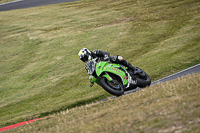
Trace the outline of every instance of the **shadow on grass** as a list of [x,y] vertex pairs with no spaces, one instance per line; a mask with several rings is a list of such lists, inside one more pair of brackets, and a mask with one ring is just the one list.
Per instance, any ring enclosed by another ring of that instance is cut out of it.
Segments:
[[1,126],[2,127],[3,127],[15,124],[21,122],[35,119],[45,117],[53,114],[60,113],[62,111],[64,111],[68,109],[73,109],[71,108],[77,107],[83,105],[89,104],[93,102],[101,100],[106,98],[106,96],[104,95],[99,95],[101,96],[94,97],[89,99],[77,101],[76,103],[71,104],[67,106],[64,106],[55,110],[54,110],[47,112],[41,113],[38,115],[34,117],[33,115],[32,118],[26,119],[22,118],[17,120],[17,121],[8,122]]
[[75,108],[73,107],[78,107],[79,106],[88,104],[96,101],[101,100],[104,98],[106,98],[106,96],[102,95],[100,96],[99,96],[92,98],[84,100],[78,101],[76,103],[68,105],[69,106],[65,106],[56,110],[48,111],[50,112],[41,113],[39,117],[39,118],[48,116],[52,114],[60,113],[62,111],[66,111],[64,110]]

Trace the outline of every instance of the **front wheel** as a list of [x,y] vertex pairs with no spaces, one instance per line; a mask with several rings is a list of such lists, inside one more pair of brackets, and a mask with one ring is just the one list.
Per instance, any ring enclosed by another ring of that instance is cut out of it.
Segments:
[[100,85],[102,86],[104,90],[105,90],[111,94],[117,96],[123,95],[124,93],[124,88],[120,82],[116,80],[114,81],[116,82],[110,81],[108,81],[105,77],[101,77],[99,80]]

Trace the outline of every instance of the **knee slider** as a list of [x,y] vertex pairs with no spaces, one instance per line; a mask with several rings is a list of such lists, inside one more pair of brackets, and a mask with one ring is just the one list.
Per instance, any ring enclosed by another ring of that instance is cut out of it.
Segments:
[[124,60],[123,59],[123,57],[121,56],[117,56],[117,59],[120,61]]

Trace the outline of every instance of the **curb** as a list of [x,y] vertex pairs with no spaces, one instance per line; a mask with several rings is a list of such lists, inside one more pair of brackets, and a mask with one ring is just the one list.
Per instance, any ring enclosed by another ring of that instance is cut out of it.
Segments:
[[0,128],[0,132],[2,132],[10,130],[21,126],[25,125],[29,123],[31,123],[38,120],[46,118],[47,117],[42,117],[44,118],[40,118],[27,121],[22,122],[12,125]]

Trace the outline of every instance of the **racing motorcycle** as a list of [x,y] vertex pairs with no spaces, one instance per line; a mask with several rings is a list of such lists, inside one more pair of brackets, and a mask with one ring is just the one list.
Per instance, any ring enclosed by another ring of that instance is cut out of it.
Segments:
[[104,90],[113,95],[118,96],[123,95],[124,93],[124,91],[129,91],[127,90],[135,89],[138,87],[143,88],[147,86],[150,86],[151,82],[151,80],[148,74],[141,69],[137,67],[135,71],[133,71],[124,66],[120,64],[111,63],[108,59],[108,61],[102,61],[98,58],[96,58],[91,60],[86,63],[86,68],[88,72],[91,84],[90,88],[91,87],[96,83],[101,86]]

